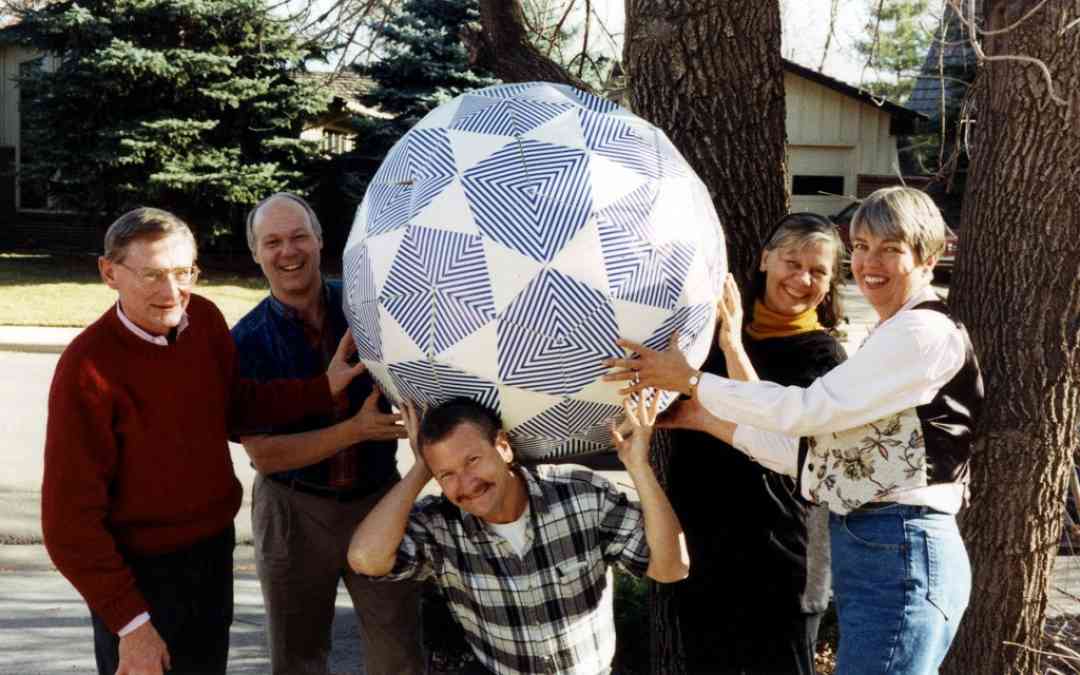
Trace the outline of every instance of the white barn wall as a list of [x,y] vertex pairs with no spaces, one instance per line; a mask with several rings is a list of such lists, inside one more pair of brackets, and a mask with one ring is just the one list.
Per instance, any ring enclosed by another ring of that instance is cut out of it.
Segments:
[[[848,204],[855,194],[858,174],[884,175],[897,173],[897,138],[889,134],[891,119],[887,112],[871,104],[863,102],[791,72],[785,72],[786,124],[789,168],[788,187],[792,186],[792,175],[844,175],[844,196],[826,196],[792,195],[791,211],[809,210],[828,214],[838,211]],[[837,174],[838,165],[842,165],[842,174]]]

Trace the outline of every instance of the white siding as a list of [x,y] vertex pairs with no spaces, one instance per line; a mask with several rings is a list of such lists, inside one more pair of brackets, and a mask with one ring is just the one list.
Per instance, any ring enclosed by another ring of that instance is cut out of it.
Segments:
[[889,135],[890,116],[879,108],[792,73],[785,72],[786,124],[789,168],[788,188],[791,189],[791,175],[842,175],[844,179],[844,194],[849,198],[793,195],[791,207],[793,211],[804,210],[831,213],[843,208],[855,196],[858,174],[885,175],[897,173],[898,167],[896,137]]
[[[19,90],[16,80],[20,74],[20,65],[39,57],[41,53],[22,47],[7,45],[0,45],[0,145],[15,147],[15,164],[17,172],[21,161],[19,99]],[[52,68],[56,66],[51,57],[46,57],[43,64],[45,68]],[[22,208],[22,197],[19,189],[16,189],[16,208]]]

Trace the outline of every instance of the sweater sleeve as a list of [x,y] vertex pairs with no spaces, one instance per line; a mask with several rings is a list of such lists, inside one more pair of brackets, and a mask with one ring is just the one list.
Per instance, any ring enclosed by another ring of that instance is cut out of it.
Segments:
[[42,524],[45,546],[56,567],[83,596],[91,610],[102,618],[110,630],[116,632],[140,613],[149,611],[149,605],[136,587],[134,576],[121,554],[107,524],[110,505],[110,485],[114,478],[118,459],[117,441],[112,428],[114,401],[108,384],[91,359],[69,351],[60,360],[53,379],[49,396],[42,495]]

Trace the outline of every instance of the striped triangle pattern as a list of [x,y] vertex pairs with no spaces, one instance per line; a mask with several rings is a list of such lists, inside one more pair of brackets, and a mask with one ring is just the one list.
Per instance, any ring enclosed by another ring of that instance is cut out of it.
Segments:
[[[603,359],[623,355],[614,342],[622,335],[662,350],[674,330],[697,365],[712,339],[714,289],[720,289],[727,269],[723,237],[707,190],[662,132],[611,102],[567,86],[544,83],[512,83],[470,92],[432,111],[390,150],[358,208],[343,261],[349,322],[361,357],[390,397],[430,406],[455,396],[473,397],[503,414],[517,456],[525,462],[611,450],[609,420],[622,414],[617,388],[603,381]],[[662,406],[676,397],[663,393]]]

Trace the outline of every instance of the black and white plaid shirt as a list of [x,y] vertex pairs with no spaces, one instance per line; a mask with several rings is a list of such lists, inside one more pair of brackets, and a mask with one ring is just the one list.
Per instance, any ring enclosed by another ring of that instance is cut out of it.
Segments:
[[511,545],[488,528],[479,518],[464,512],[443,497],[425,497],[413,507],[393,572],[381,579],[394,581],[435,577],[479,661],[493,673],[560,673],[594,675],[610,668],[615,648],[611,565],[617,564],[634,576],[644,575],[649,559],[642,510],[600,474],[577,466],[541,466],[519,470],[527,485],[529,501],[526,553],[520,558]]

